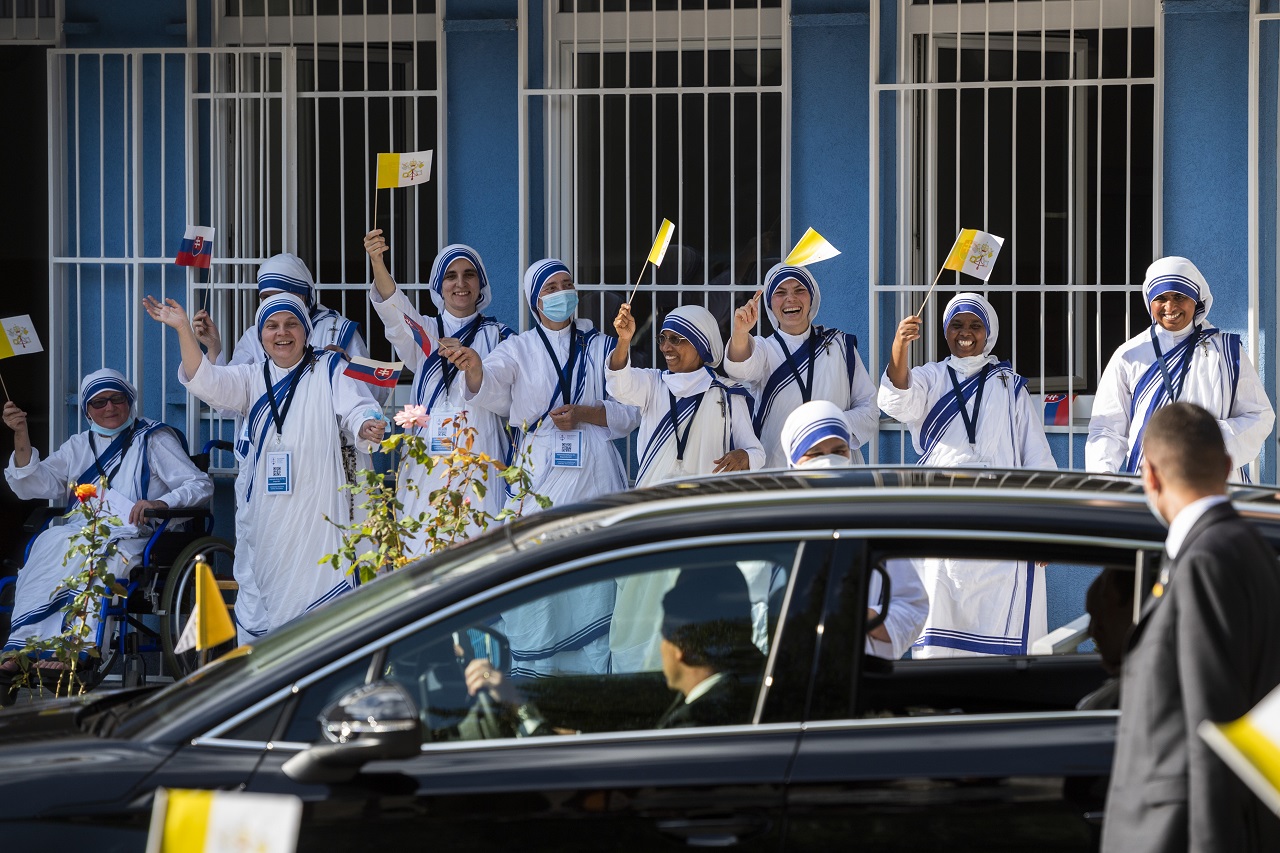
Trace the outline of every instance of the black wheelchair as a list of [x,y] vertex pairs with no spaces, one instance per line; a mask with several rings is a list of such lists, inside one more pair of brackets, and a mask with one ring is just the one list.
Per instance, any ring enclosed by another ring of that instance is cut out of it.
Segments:
[[[213,515],[208,508],[147,509],[143,514],[153,521],[153,529],[138,561],[130,566],[126,577],[116,578],[126,594],[103,597],[96,638],[98,657],[89,657],[76,672],[77,683],[85,689],[96,687],[107,675],[118,668],[125,688],[145,684],[147,658],[163,660],[162,671],[152,674],[181,678],[199,666],[195,651],[174,652],[182,631],[194,611],[196,567],[202,560],[210,565],[218,588],[233,614],[238,587],[232,573],[234,550],[229,542],[213,535]],[[36,536],[65,512],[60,508],[46,507],[35,510],[24,524],[24,531],[30,535],[23,558],[24,565]],[[0,578],[0,623],[6,626],[12,615],[16,576]],[[212,450],[231,451],[231,443],[214,439],[190,459],[202,471],[208,471]],[[214,657],[235,647],[234,638],[211,652]]]

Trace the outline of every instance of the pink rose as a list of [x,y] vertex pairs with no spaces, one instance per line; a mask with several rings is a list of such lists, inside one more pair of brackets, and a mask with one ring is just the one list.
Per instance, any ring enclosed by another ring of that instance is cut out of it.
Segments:
[[425,428],[429,422],[429,416],[424,405],[406,405],[402,411],[395,414],[394,419],[395,423],[402,428],[407,429],[412,427],[419,428]]

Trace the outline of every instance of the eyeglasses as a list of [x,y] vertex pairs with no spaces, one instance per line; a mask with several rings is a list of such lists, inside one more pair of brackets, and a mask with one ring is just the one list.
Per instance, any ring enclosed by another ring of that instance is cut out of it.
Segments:
[[658,342],[660,346],[664,345],[674,347],[678,347],[689,343],[688,339],[682,336],[672,333],[663,332],[658,335]]
[[87,403],[88,407],[97,410],[102,409],[109,405],[118,406],[123,405],[127,405],[129,401],[127,396],[123,394],[116,394],[108,397],[96,397]]

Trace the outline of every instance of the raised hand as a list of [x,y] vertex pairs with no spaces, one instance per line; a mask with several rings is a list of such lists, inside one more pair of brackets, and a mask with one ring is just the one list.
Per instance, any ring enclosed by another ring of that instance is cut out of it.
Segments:
[[220,353],[222,349],[222,343],[219,330],[207,310],[201,309],[194,316],[192,320],[192,327],[198,341],[202,344],[212,353]]
[[380,259],[383,254],[389,251],[389,246],[385,238],[381,229],[373,229],[366,234],[363,242],[365,251],[371,259],[383,263]]
[[633,338],[636,331],[636,323],[631,313],[631,309],[629,304],[622,304],[614,321],[614,326],[620,344],[624,344],[628,345]]
[[6,401],[3,406],[3,421],[5,425],[16,433],[27,431],[27,413],[11,401]]
[[734,315],[732,334],[735,336],[752,334],[755,330],[759,319],[759,302],[762,296],[762,291],[758,290],[744,305],[735,310]]
[[182,306],[172,298],[166,298],[163,303],[148,295],[143,298],[143,307],[152,318],[174,329],[190,328],[188,317]]

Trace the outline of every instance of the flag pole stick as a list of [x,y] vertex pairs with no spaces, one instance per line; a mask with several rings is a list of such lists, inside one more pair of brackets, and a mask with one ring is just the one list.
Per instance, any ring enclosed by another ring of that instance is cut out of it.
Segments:
[[11,397],[9,395],[7,391],[7,387],[4,382],[1,374],[0,377],[0,388],[4,388],[3,389],[5,395],[6,401],[11,401]]
[[373,222],[371,230],[377,230],[377,220],[378,198],[378,189],[375,185],[375,202],[374,209]]
[[643,277],[648,265],[648,257],[642,266],[641,272],[626,303],[629,307],[638,288],[638,286]]
[[939,271],[926,294],[926,296],[916,314],[917,319],[922,318],[924,309],[934,289],[946,267],[944,265]]

